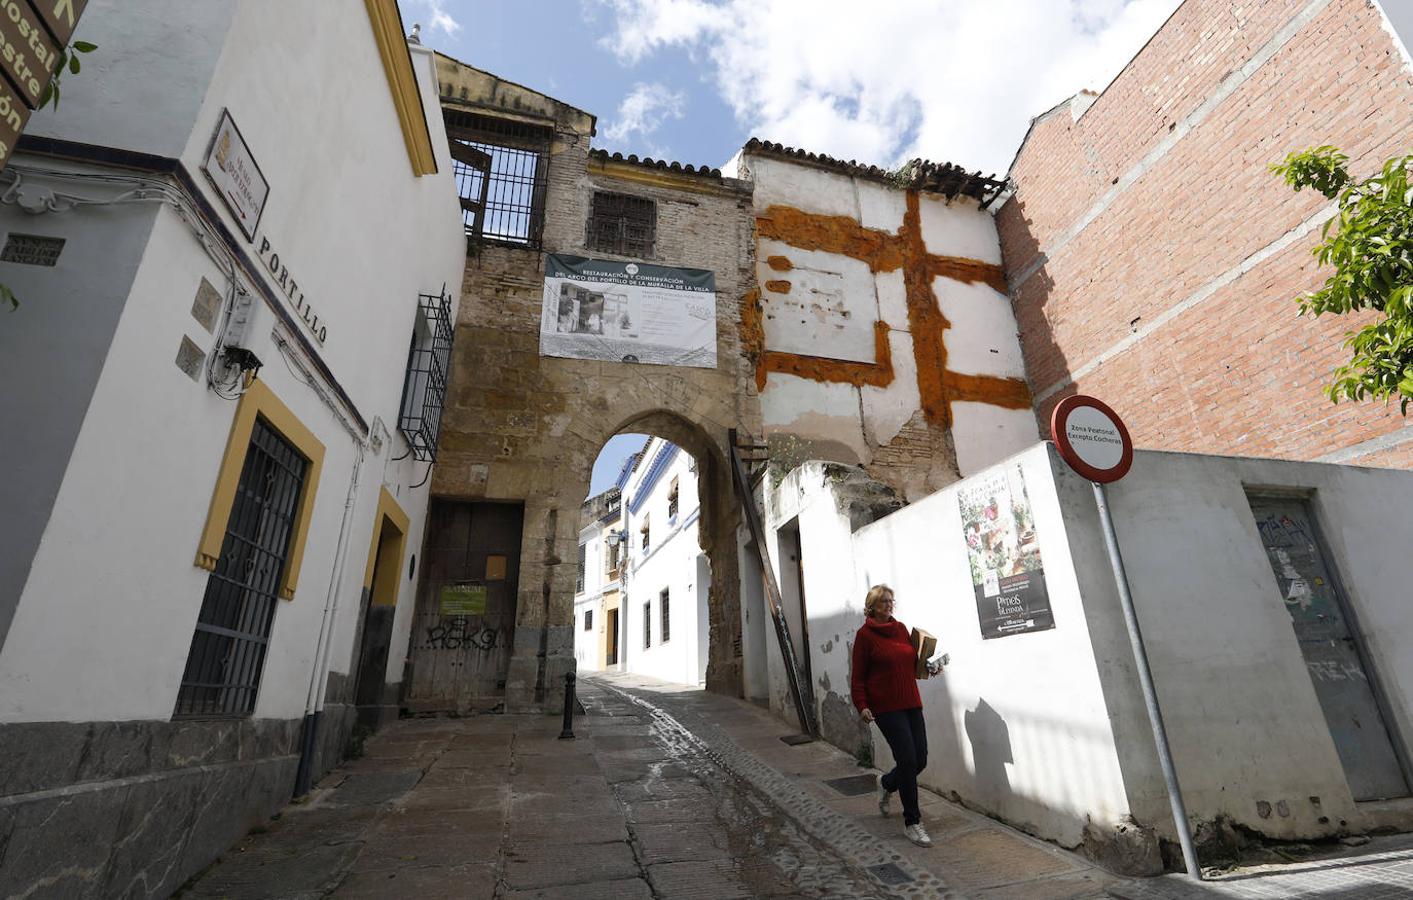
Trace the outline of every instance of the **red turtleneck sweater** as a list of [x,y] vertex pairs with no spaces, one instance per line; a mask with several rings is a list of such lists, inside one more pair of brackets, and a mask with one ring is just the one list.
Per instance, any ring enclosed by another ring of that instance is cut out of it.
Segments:
[[895,618],[881,624],[869,618],[857,632],[853,648],[851,678],[851,692],[854,705],[861,711],[867,707],[875,715],[892,711],[922,707],[915,675],[916,658],[910,639],[910,630]]

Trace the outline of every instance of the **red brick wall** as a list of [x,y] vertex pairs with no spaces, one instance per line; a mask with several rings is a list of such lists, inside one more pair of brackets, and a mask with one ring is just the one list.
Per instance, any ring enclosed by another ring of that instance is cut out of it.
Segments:
[[[1358,0],[1203,0],[1187,0],[1128,67],[1076,122],[1065,105],[1036,122],[1011,171],[1017,192],[997,214],[1005,264],[1042,431],[1054,402],[1076,391],[1100,396],[1124,415],[1139,447],[1304,459],[1320,458],[1413,424],[1384,404],[1331,404],[1321,390],[1334,367],[1347,358],[1341,339],[1356,323],[1346,319],[1297,317],[1296,297],[1327,277],[1310,254],[1319,228],[1282,249],[1265,249],[1328,204],[1318,193],[1293,193],[1265,168],[1291,150],[1329,142],[1345,150],[1357,175],[1372,173],[1388,156],[1413,152],[1413,76],[1375,8]],[[1413,442],[1340,460],[1358,464],[1410,466]],[[1293,33],[1268,60],[1243,74],[1243,68],[1288,29]],[[1241,83],[1217,104],[1208,100],[1238,79]],[[1103,210],[1081,230],[1074,229],[1101,202]]]

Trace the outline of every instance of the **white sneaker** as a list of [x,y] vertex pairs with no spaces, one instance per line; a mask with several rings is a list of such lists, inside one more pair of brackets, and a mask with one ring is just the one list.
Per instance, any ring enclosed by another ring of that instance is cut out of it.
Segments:
[[921,823],[916,824],[905,826],[904,831],[905,836],[912,842],[917,845],[923,847],[932,847],[932,840]]
[[891,794],[884,786],[882,780],[882,775],[877,775],[877,802],[881,817],[889,817],[891,813],[890,805],[891,801]]

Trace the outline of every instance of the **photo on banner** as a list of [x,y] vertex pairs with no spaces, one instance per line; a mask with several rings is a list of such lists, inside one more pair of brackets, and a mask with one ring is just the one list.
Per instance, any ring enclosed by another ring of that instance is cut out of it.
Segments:
[[541,356],[708,368],[716,367],[716,301],[714,275],[712,271],[547,254],[540,343]]
[[1054,628],[1054,621],[1048,598],[1037,534],[1021,467],[1017,462],[974,477],[957,494],[982,637],[988,639]]

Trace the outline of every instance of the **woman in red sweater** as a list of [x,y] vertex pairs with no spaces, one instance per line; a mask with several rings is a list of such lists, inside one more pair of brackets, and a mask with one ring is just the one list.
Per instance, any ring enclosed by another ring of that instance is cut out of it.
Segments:
[[931,847],[931,840],[921,822],[918,797],[917,776],[927,765],[927,744],[921,699],[916,683],[915,670],[916,660],[909,629],[893,617],[894,595],[889,587],[880,584],[870,588],[865,599],[866,621],[856,634],[852,657],[851,686],[852,699],[864,721],[875,723],[887,741],[895,760],[895,768],[878,778],[878,804],[882,815],[889,815],[890,795],[895,791],[901,795],[904,815],[904,834],[918,846]]

